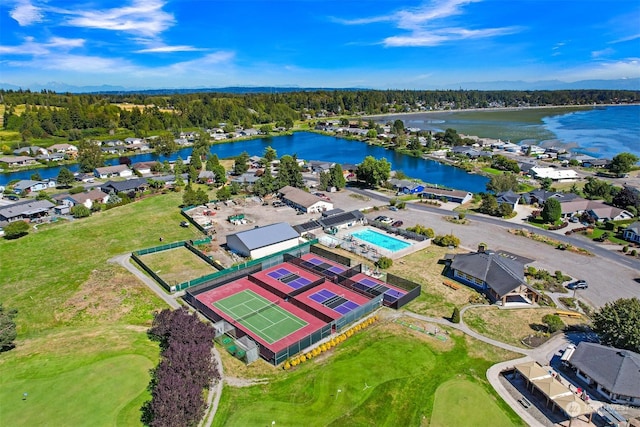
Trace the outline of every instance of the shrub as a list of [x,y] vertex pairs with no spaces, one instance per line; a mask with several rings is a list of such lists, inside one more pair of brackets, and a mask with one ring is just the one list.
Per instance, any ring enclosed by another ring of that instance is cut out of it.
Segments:
[[459,214],[458,212],[458,219],[463,220],[466,218],[466,214],[464,212],[460,212]]
[[85,206],[81,204],[80,204],[73,206],[70,211],[74,218],[82,218],[87,217],[91,215],[91,210]]
[[553,333],[561,329],[565,326],[562,320],[558,315],[552,314],[547,314],[541,319],[546,326],[549,333]]
[[78,187],[74,187],[69,190],[69,194],[78,194],[83,192],[84,191],[84,187],[80,186]]
[[16,239],[28,234],[29,229],[30,227],[28,223],[24,221],[15,221],[10,223],[4,227],[4,235],[5,239]]
[[387,257],[380,257],[376,263],[376,266],[382,269],[386,269],[391,267],[393,263],[393,260]]
[[451,321],[454,323],[460,323],[461,318],[460,317],[460,312],[458,308],[459,307],[455,307],[452,314]]
[[397,208],[400,209],[405,209],[406,207],[406,202],[402,201],[398,203],[397,204]]
[[447,234],[449,235],[444,235],[436,236],[433,240],[433,242],[437,245],[445,247],[451,246],[454,247],[458,247],[460,244],[460,239],[456,237],[456,236],[452,234]]
[[637,251],[638,250],[634,249],[630,252],[630,255],[635,257],[636,255],[637,257]]
[[630,246],[627,245],[623,246],[622,251],[623,253],[627,253],[629,249],[629,247]]

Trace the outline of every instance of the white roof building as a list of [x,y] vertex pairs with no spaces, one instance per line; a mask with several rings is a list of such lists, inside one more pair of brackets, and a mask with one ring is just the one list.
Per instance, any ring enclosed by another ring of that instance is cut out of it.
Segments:
[[286,223],[277,223],[265,226],[259,227],[226,236],[227,246],[230,250],[243,256],[255,259],[270,255],[280,251],[292,248],[300,244],[299,233]]
[[575,180],[580,178],[577,172],[571,169],[560,169],[548,167],[534,167],[530,169],[530,173],[536,178],[541,179],[549,178],[556,181],[562,182]]

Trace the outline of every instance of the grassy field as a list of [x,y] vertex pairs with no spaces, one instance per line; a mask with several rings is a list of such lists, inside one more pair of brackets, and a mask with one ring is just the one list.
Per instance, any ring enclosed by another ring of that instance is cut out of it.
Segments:
[[430,426],[435,427],[461,426],[488,427],[513,426],[513,422],[497,404],[494,398],[490,395],[478,384],[465,379],[454,379],[444,383],[437,388],[432,418]]
[[[520,340],[534,333],[539,329],[543,327],[542,317],[547,314],[553,314],[558,310],[551,308],[521,309],[513,310],[501,310],[494,306],[487,306],[468,309],[464,314],[464,322],[474,330],[484,335],[516,346],[525,347]],[[563,317],[562,319],[565,324],[570,325],[584,323],[587,319],[576,319]]]
[[219,271],[184,247],[180,247],[169,250],[141,256],[142,261],[164,280],[170,284],[177,284],[209,274]]
[[444,265],[438,264],[438,260],[443,258],[448,253],[459,251],[432,245],[422,250],[404,257],[400,260],[396,261],[388,271],[392,273],[416,282],[422,286],[422,294],[405,308],[411,311],[429,316],[446,317],[451,315],[454,307],[462,308],[476,292],[462,285],[457,291],[442,284],[446,277],[442,276]]
[[3,415],[31,404],[32,410],[20,412],[13,425],[44,425],[48,419],[51,425],[139,425],[139,407],[148,397],[145,389],[149,380],[148,370],[157,362],[158,353],[157,346],[149,341],[145,332],[151,321],[153,311],[164,308],[164,303],[125,269],[106,263],[110,257],[137,249],[158,245],[158,235],[169,241],[192,239],[194,230],[179,228],[181,193],[158,196],[100,213],[86,219],[55,224],[41,229],[17,240],[0,240],[0,257],[3,277],[0,286],[4,307],[18,309],[18,336],[16,349],[0,354],[0,402],[20,401],[23,392],[29,393],[28,401],[3,406]]
[[[266,384],[243,388],[225,387],[219,409],[214,422],[214,426],[249,426],[268,425],[274,420],[277,426],[369,426],[428,425],[434,411],[434,399],[440,386],[452,380],[461,379],[469,382],[482,391],[477,397],[477,403],[486,408],[486,413],[496,413],[510,425],[523,425],[509,407],[497,397],[485,379],[484,372],[495,361],[470,356],[470,348],[486,346],[478,342],[469,342],[461,335],[451,335],[451,342],[444,343],[392,323],[381,323],[349,339],[334,350],[334,354],[314,359],[301,365],[296,370],[283,372]],[[474,418],[468,418],[466,425],[475,425]],[[504,352],[499,359],[512,356]]]

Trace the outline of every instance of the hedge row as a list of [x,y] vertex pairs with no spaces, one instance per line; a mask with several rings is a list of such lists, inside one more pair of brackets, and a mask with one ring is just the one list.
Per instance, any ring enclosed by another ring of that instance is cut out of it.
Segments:
[[365,328],[378,320],[378,316],[372,316],[332,339],[308,352],[295,357],[285,362],[283,368],[287,370],[315,357],[329,350],[353,335],[355,333]]

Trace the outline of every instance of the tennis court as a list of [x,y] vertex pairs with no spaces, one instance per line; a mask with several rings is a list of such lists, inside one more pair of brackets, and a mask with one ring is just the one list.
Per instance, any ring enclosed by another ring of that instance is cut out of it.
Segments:
[[343,267],[327,262],[323,259],[313,256],[307,258],[303,261],[302,265],[311,267],[312,269],[315,268],[324,272],[329,272],[339,274],[346,271],[346,267]]
[[312,281],[304,277],[299,276],[298,274],[291,271],[286,268],[279,268],[276,270],[272,271],[266,274],[270,277],[286,284],[290,287],[296,290],[313,282]]
[[250,290],[246,289],[214,302],[213,305],[233,319],[233,324],[240,324],[267,343],[272,344],[308,325],[308,323],[279,306],[282,300],[271,301]]
[[383,294],[388,297],[392,299],[397,299],[405,295],[407,291],[401,291],[397,289],[391,287],[382,283],[366,277],[364,278],[360,278],[353,286],[358,289],[362,290],[371,295],[376,296]]
[[313,294],[309,295],[309,298],[323,305],[336,311],[341,314],[346,314],[355,309],[359,307],[359,305],[352,301],[327,289],[323,289]]

